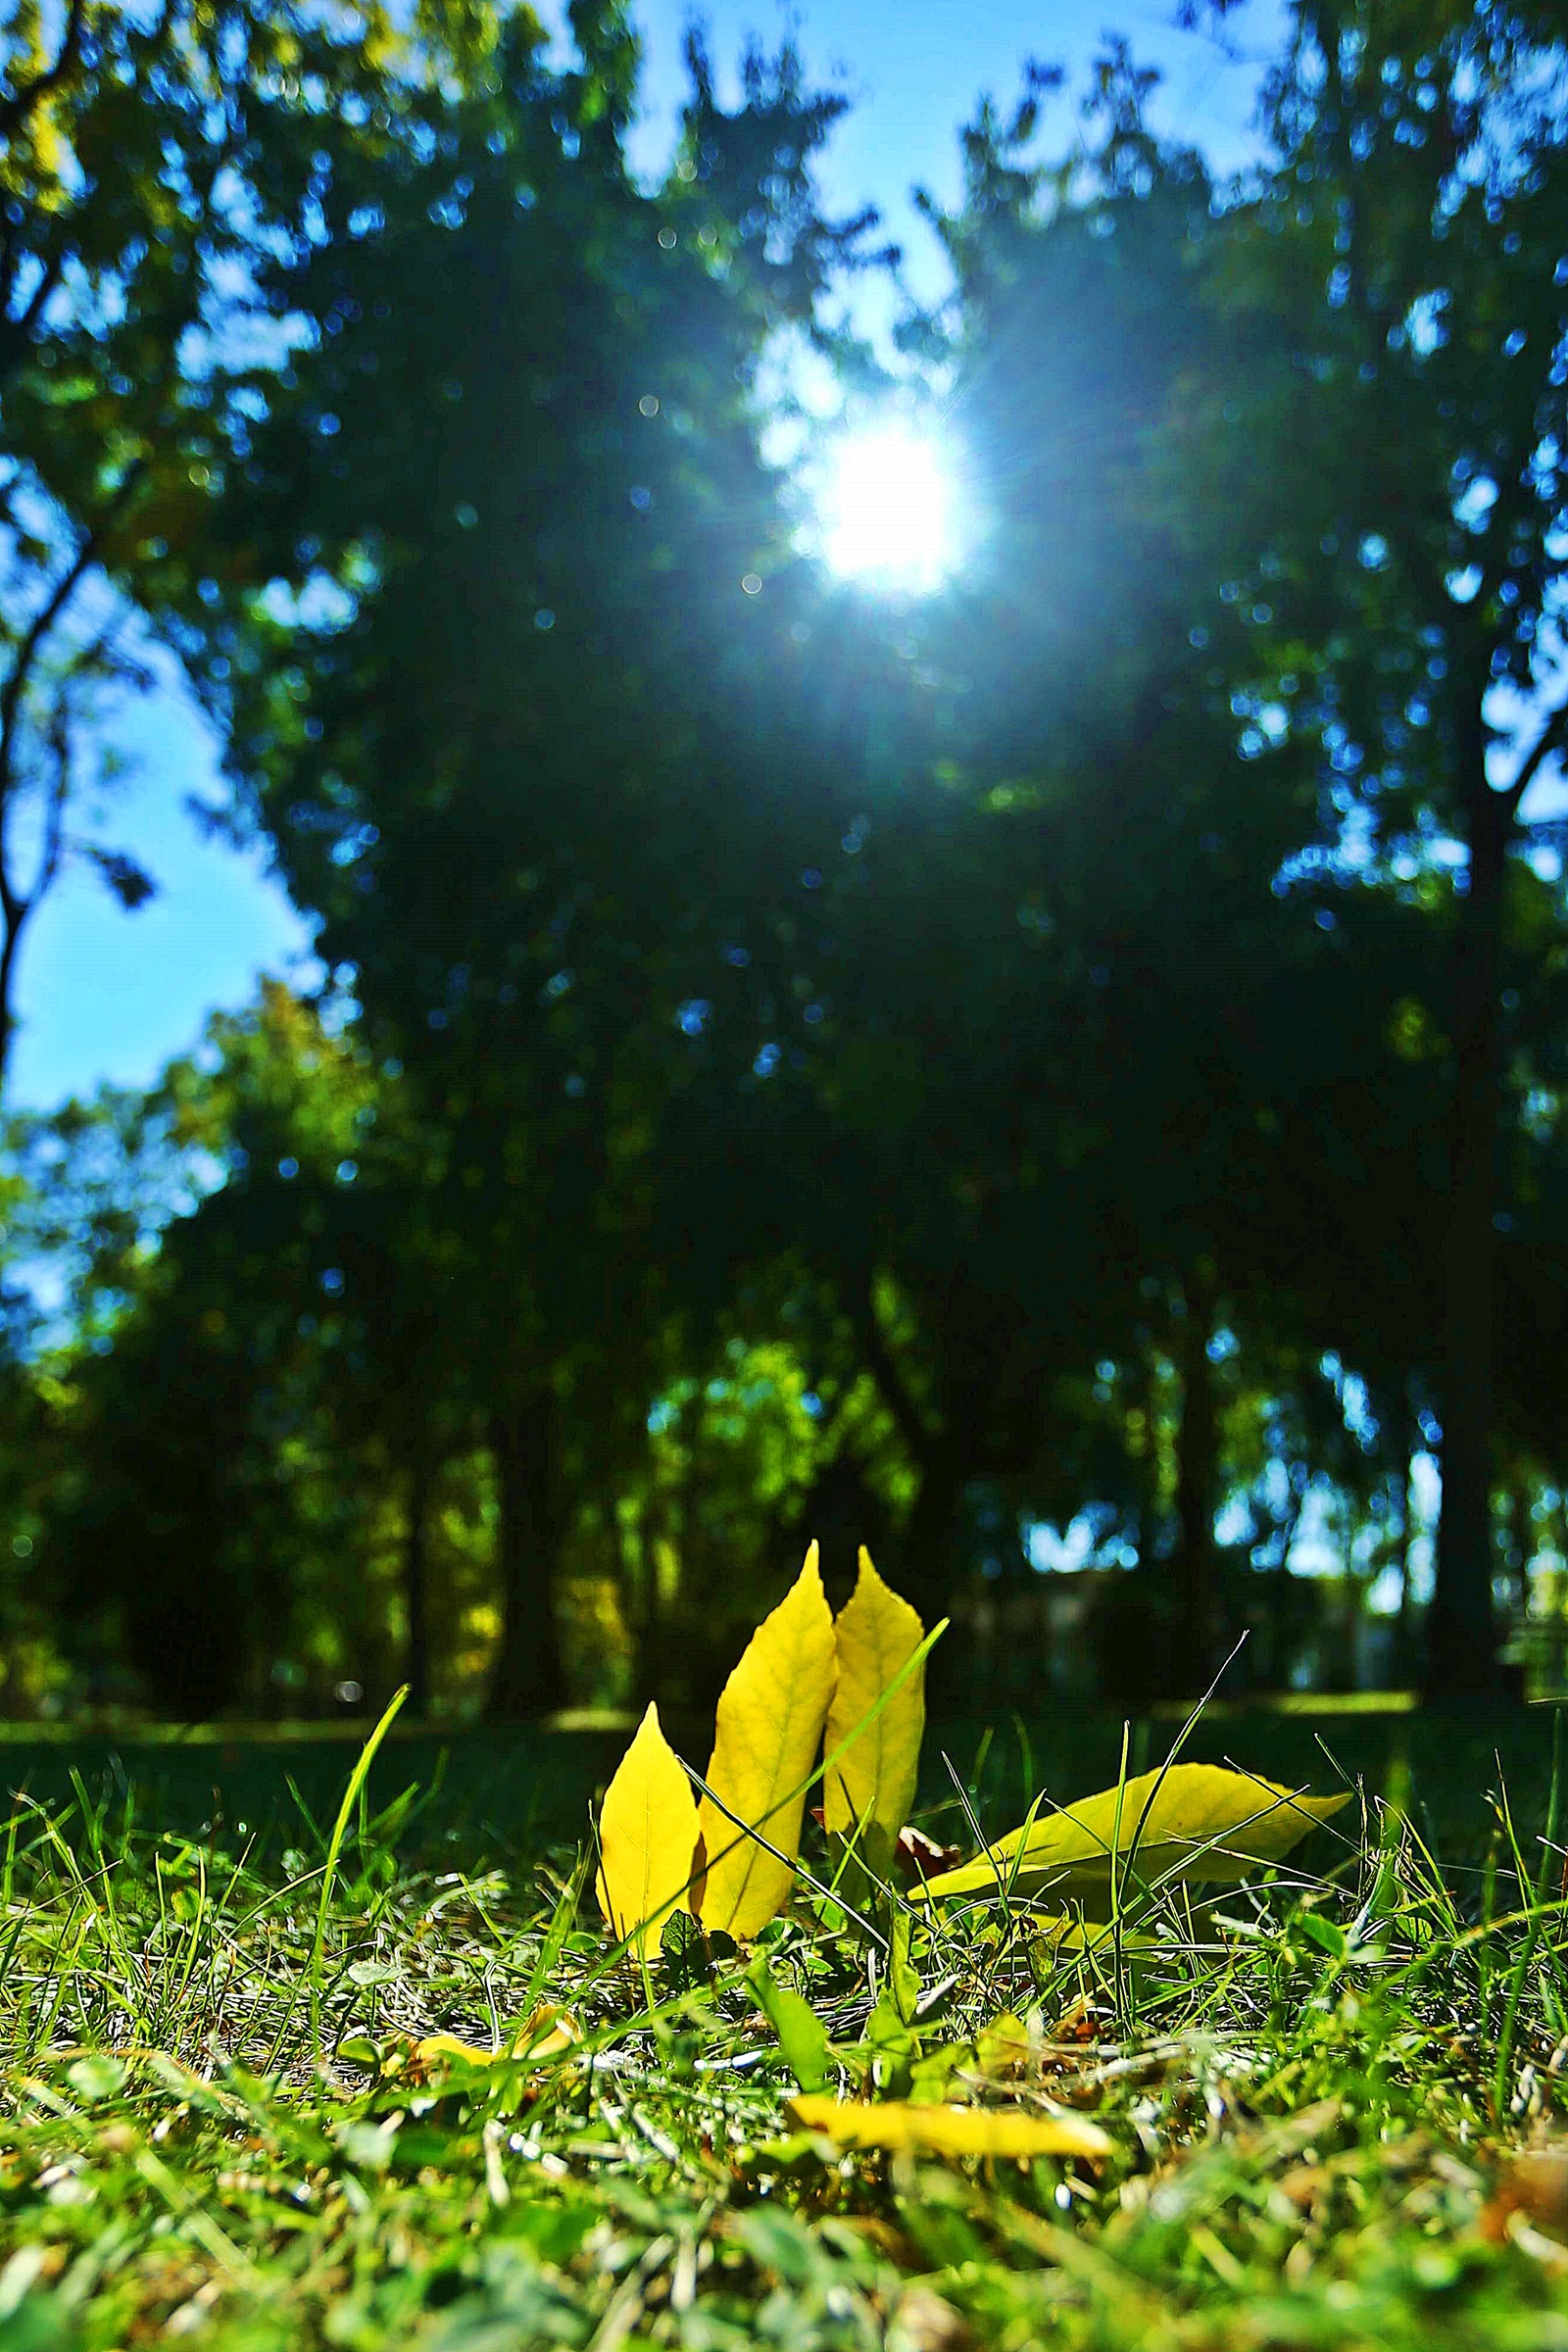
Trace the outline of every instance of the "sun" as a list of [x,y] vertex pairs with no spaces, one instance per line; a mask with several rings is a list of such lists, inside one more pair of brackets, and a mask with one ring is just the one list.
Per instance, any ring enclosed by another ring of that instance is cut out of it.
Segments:
[[953,568],[957,557],[955,485],[949,461],[934,436],[895,423],[852,432],[835,443],[826,461],[818,504],[821,554],[828,566],[838,577],[887,589],[924,592],[937,587]]

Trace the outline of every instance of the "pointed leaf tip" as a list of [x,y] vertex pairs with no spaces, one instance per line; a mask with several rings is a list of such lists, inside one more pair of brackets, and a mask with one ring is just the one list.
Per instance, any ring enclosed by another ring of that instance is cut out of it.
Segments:
[[925,1628],[913,1607],[890,1589],[862,1545],[856,1588],[834,1624],[838,1679],[824,1736],[829,1758],[846,1741],[851,1742],[828,1768],[824,1802],[826,1828],[841,1835],[876,1833],[867,1843],[886,1850],[867,1854],[867,1860],[881,1873],[890,1866],[893,1848],[912,1805],[925,1716],[923,1662],[894,1690],[890,1689],[920,1645]]
[[[700,1829],[710,1860],[700,1901],[701,1923],[740,1939],[755,1936],[781,1907],[793,1884],[806,1793],[837,1678],[833,1632],[813,1542],[795,1585],[753,1637],[719,1698],[714,1748],[707,1777],[716,1802],[705,1796],[699,1811]],[[744,1835],[739,1823],[759,1830],[777,1854]]]
[[699,1811],[685,1771],[662,1735],[656,1705],[651,1703],[607,1790],[600,1816],[601,1868],[596,1888],[605,1918],[615,1937],[632,1936],[632,1949],[650,1957],[660,1949],[664,1924],[683,1898],[694,1870]]

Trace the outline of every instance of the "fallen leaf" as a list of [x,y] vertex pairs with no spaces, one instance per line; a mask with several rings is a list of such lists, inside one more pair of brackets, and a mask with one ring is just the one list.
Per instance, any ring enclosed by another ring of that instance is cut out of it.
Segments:
[[685,1897],[693,1876],[699,1831],[698,1808],[685,1771],[662,1736],[656,1706],[651,1703],[606,1792],[599,1823],[601,1865],[596,1890],[605,1917],[616,1938],[630,1936],[632,1950],[650,1956],[660,1949],[664,1924]]
[[860,1850],[872,1870],[885,1872],[913,1799],[924,1722],[924,1668],[918,1666],[889,1697],[889,1689],[921,1644],[925,1628],[915,1610],[886,1585],[862,1545],[856,1589],[833,1624],[838,1681],[827,1718],[823,1746],[829,1757],[845,1741],[851,1742],[827,1770],[824,1812],[827,1831],[847,1837],[860,1830]]
[[1275,2183],[1275,2190],[1301,2213],[1308,2212],[1321,2197],[1334,2178],[1328,2168],[1320,2164],[1299,2164],[1291,2167],[1281,2175]]
[[579,2037],[576,2026],[566,2013],[549,2008],[539,2010],[514,2034],[510,2048],[496,2049],[467,2043],[457,2036],[443,2033],[416,2040],[411,2053],[416,2068],[427,2076],[444,2062],[479,2067],[492,2067],[521,2062],[536,2063],[572,2049]]
[[1492,2194],[1479,2218],[1482,2234],[1495,2241],[1510,2233],[1510,2219],[1518,2215],[1559,2242],[1568,2236],[1568,2146],[1547,2144],[1518,2152],[1504,2164]]
[[[937,1871],[953,1868],[961,1862],[964,1848],[958,1844],[943,1844],[912,1825],[905,1824],[900,1831],[894,1853],[895,1864],[905,1878],[928,1877]],[[810,1818],[819,1829],[826,1830],[826,1809],[821,1804],[808,1808]]]
[[1113,1850],[1127,1876],[1144,1885],[1166,1878],[1234,1886],[1258,1866],[1280,1862],[1312,1827],[1349,1802],[1349,1796],[1310,1797],[1261,1778],[1226,1768],[1191,1764],[1144,1774],[1057,1812],[1040,1818],[993,1844],[979,1858],[913,1890],[916,1899],[1049,1890],[1070,1900],[1092,1902],[1108,1894]]
[[1047,2031],[1038,2010],[1027,2021],[1004,2011],[977,2032],[974,2062],[981,2073],[995,2079],[1026,2075],[1038,2078],[1048,2070],[1057,2072],[1080,2065],[1082,2054],[1099,2044],[1101,2019],[1109,2028],[1113,2016],[1107,2006],[1092,2002],[1087,1995],[1077,2000],[1053,2029]]
[[905,1877],[921,1878],[954,1867],[961,1860],[961,1846],[942,1844],[911,1825],[906,1824],[901,1828],[895,1848],[895,1859]]
[[802,2095],[787,2102],[787,2113],[803,2128],[822,2134],[841,2146],[956,2158],[977,2157],[1024,2160],[1047,2154],[1097,2159],[1110,2154],[1112,2143],[1100,2128],[1078,2117],[1031,2115],[1014,2110],[880,2102],[838,2101],[831,2097]]
[[[738,1940],[754,1936],[781,1908],[792,1886],[805,1804],[805,1787],[816,1758],[836,1680],[833,1627],[819,1574],[817,1545],[812,1543],[797,1584],[754,1635],[718,1700],[715,1741],[707,1779],[717,1802],[705,1795],[699,1809],[700,1831],[710,1860],[695,1908],[706,1930],[721,1930]],[[738,1823],[760,1831],[776,1853],[743,1832]]]
[[1088,1993],[1080,1995],[1060,2017],[1046,2037],[1052,2045],[1092,2045],[1100,2039],[1102,2026],[1108,2030],[1114,2015],[1106,2004],[1094,2000]]

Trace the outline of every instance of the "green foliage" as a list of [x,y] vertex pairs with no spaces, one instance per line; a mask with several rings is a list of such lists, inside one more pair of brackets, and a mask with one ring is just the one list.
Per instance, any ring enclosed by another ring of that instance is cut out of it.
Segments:
[[[987,105],[963,136],[963,197],[940,217],[956,300],[905,337],[953,432],[980,525],[962,578],[907,608],[832,587],[800,555],[789,484],[764,456],[779,355],[808,344],[856,407],[877,372],[830,322],[871,224],[824,218],[813,172],[839,113],[790,48],[748,58],[730,109],[700,41],[667,183],[629,171],[637,39],[621,8],[580,6],[564,57],[526,9],[460,5],[386,16],[224,3],[212,9],[24,11],[5,39],[4,417],[18,577],[6,644],[29,664],[32,622],[77,563],[178,652],[334,977],[319,1008],[272,993],[148,1099],[75,1107],[18,1143],[10,1249],[65,1268],[61,1329],[15,1305],[8,1508],[39,1561],[17,1630],[53,1611],[83,1690],[203,1714],[348,1682],[511,1717],[638,1693],[701,1712],[790,1545],[821,1529],[835,1599],[864,1540],[924,1613],[1018,1609],[1025,1528],[1083,1516],[1103,1575],[1061,1669],[1130,1697],[1202,1689],[1248,1626],[1251,1680],[1345,1674],[1289,1566],[1303,1525],[1342,1545],[1347,1620],[1388,1569],[1402,1591],[1394,1671],[1414,1673],[1420,1488],[1445,1447],[1436,1680],[1491,1678],[1494,1571],[1526,1581],[1538,1517],[1561,1510],[1561,890],[1526,796],[1559,740],[1514,723],[1549,682],[1563,562],[1560,30],[1498,9],[1294,10],[1268,100],[1274,152],[1233,190],[1147,127],[1148,75],[1110,41],[1068,148],[1040,161],[1041,74],[1010,121]],[[30,792],[75,776],[50,728],[127,641],[75,639],[62,605],[58,645],[11,705]]]
[[154,886],[131,853],[98,830],[97,807],[118,771],[103,731],[156,674],[146,622],[219,594],[196,558],[207,511],[312,318],[272,313],[258,281],[269,259],[309,245],[354,152],[376,156],[383,170],[431,135],[449,82],[479,67],[497,35],[489,7],[429,6],[410,24],[378,4],[345,18],[333,8],[226,0],[145,9],[93,0],[46,10],[26,0],[0,34],[0,1068],[11,1037],[15,963],[26,925],[72,857],[88,861],[124,907],[142,905]]
[[201,675],[293,888],[323,916],[322,954],[356,987],[377,1054],[395,1053],[429,1146],[425,1214],[446,1273],[442,1320],[472,1367],[474,1403],[496,1468],[503,1634],[492,1697],[503,1712],[558,1703],[565,1693],[558,1609],[573,1519],[567,1489],[624,1494],[676,1336],[729,1301],[731,1259],[721,1229],[702,1237],[712,1277],[659,1265],[649,1228],[675,1182],[661,1147],[663,1107],[689,1075],[680,1019],[699,1030],[698,993],[776,853],[741,781],[787,698],[797,564],[759,441],[762,418],[755,381],[769,334],[790,318],[808,322],[828,268],[854,238],[819,221],[810,200],[809,161],[839,107],[804,91],[793,55],[748,65],[741,110],[721,112],[699,52],[680,170],[659,195],[639,191],[622,157],[628,54],[613,22],[584,15],[580,71],[548,68],[530,20],[508,21],[486,75],[454,97],[441,137],[399,176],[370,160],[334,194],[324,237],[281,256],[265,279],[270,301],[324,321],[320,336],[253,430],[214,519],[217,607],[191,611]]
[[[1234,672],[1260,758],[1312,752],[1328,797],[1317,889],[1353,956],[1370,907],[1403,901],[1446,946],[1445,961],[1402,991],[1406,1062],[1426,1061],[1446,1095],[1446,1118],[1414,1181],[1433,1195],[1424,1219],[1445,1291],[1418,1375],[1445,1425],[1445,1489],[1428,1672],[1441,1689],[1485,1683],[1492,1649],[1491,1500],[1499,1436],[1532,1382],[1513,1333],[1534,1318],[1512,1298],[1556,1290],[1530,1244],[1547,1243],[1515,1090],[1556,1066],[1558,959],[1539,925],[1541,852],[1555,859],[1555,827],[1530,790],[1564,743],[1557,630],[1564,584],[1564,368],[1568,272],[1561,232],[1568,165],[1553,89],[1561,72],[1560,27],[1547,16],[1499,8],[1337,11],[1300,5],[1268,101],[1278,165],[1209,242],[1202,274],[1224,360],[1193,377],[1173,438],[1170,507],[1208,517],[1222,553],[1229,629],[1247,648]],[[1464,882],[1446,886],[1436,847],[1456,844]]]
[[[314,1014],[279,988],[269,988],[256,1016],[215,1023],[216,1066],[176,1065],[136,1127],[109,1127],[116,1104],[70,1111],[31,1147],[55,1175],[48,1194],[68,1223],[37,1241],[68,1245],[84,1322],[57,1397],[62,1468],[43,1569],[75,1625],[78,1654],[121,1642],[172,1712],[203,1713],[245,1690],[256,1703],[274,1661],[318,1655],[319,1666],[381,1679],[374,1598],[406,1543],[407,1489],[386,1494],[422,1467],[398,1399],[434,1372],[441,1337],[430,1292],[440,1277],[408,1218],[407,1178],[420,1152],[357,1047],[332,1039]],[[419,1411],[419,1434],[446,1441],[448,1468],[426,1477],[425,1512],[432,1522],[467,1450],[450,1379],[438,1407]],[[199,1175],[202,1199],[149,1250],[146,1230],[172,1186]],[[97,1188],[62,1181],[63,1147],[97,1170]],[[482,1507],[469,1476],[468,1515]]]

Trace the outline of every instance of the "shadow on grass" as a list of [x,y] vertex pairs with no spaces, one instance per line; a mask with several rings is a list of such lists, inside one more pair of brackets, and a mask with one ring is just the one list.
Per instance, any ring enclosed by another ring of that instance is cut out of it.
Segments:
[[[1534,1835],[1545,1824],[1555,1709],[1524,1706],[1451,1714],[1413,1705],[1407,1692],[1318,1702],[1214,1704],[1198,1723],[1182,1752],[1191,1762],[1229,1762],[1318,1791],[1354,1782],[1411,1811],[1424,1836],[1454,1861],[1479,1857],[1494,1825],[1486,1794],[1505,1784],[1516,1823]],[[265,1849],[308,1840],[301,1806],[318,1826],[331,1818],[367,1724],[150,1727],[108,1733],[15,1725],[0,1727],[0,1793],[24,1792],[52,1808],[79,1799],[130,1810],[140,1826],[225,1843],[255,1838]],[[523,1858],[583,1836],[589,1803],[606,1783],[625,1743],[630,1718],[579,1716],[510,1729],[424,1730],[398,1726],[374,1764],[368,1794],[373,1812],[417,1789],[398,1843],[431,1860],[449,1848],[467,1866],[478,1856]],[[988,1837],[1013,1827],[1042,1790],[1051,1803],[1068,1803],[1116,1779],[1125,1719],[1112,1709],[1076,1706],[988,1723],[970,1716],[934,1720],[927,1733],[920,1800],[958,1840],[967,1835],[954,1778],[962,1785]],[[1165,1757],[1180,1726],[1163,1708],[1127,1724],[1129,1771],[1141,1771]],[[710,1724],[673,1725],[677,1746],[695,1761],[706,1758]]]

